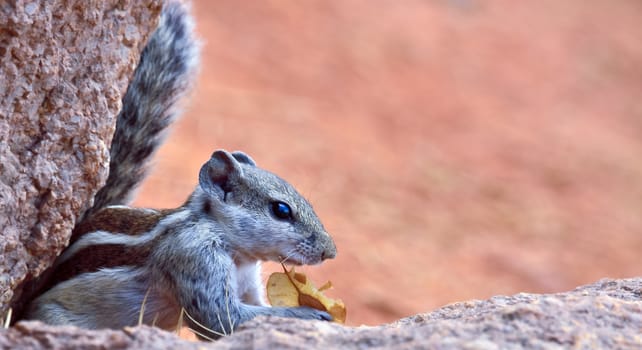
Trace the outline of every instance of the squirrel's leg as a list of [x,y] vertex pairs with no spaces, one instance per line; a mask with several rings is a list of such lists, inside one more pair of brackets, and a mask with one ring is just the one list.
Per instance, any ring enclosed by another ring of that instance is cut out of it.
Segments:
[[268,315],[308,319],[331,320],[331,316],[325,312],[306,307],[298,307],[294,308],[261,306],[243,303],[238,295],[238,277],[234,263],[227,253],[212,245],[201,246],[201,251],[186,251],[180,254],[180,249],[175,249],[168,255],[160,254],[154,269],[152,280],[165,286],[170,286],[175,298],[188,315],[184,319],[191,328],[208,337],[215,339],[223,335],[229,335],[238,325],[259,315]]

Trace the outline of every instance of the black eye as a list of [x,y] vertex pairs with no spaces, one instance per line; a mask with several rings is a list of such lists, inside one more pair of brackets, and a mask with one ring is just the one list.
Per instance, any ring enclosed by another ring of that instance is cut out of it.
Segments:
[[283,220],[287,220],[292,218],[292,211],[289,205],[283,202],[273,202],[272,205],[272,211],[274,215],[278,218]]

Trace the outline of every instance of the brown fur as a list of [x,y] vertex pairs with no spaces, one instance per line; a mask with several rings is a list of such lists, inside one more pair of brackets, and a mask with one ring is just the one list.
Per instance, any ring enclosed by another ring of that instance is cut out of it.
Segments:
[[[134,245],[130,246],[118,244],[103,244],[90,246],[75,253],[72,257],[55,267],[55,276],[49,285],[54,285],[84,273],[97,271],[101,268],[107,268],[119,266],[141,266],[147,260],[154,244],[164,235],[162,234],[154,240],[144,245]],[[176,211],[176,209],[150,210],[122,207],[106,208],[88,218],[75,228],[73,232],[72,241],[92,232],[101,231],[129,235],[140,235],[152,230],[162,218]]]
[[154,242],[150,242],[142,246],[129,246],[117,244],[104,244],[91,246],[81,250],[75,254],[69,259],[60,264],[55,270],[55,275],[51,282],[51,286],[77,276],[84,273],[95,272],[102,268],[108,268],[120,266],[139,266],[143,265],[149,256]]
[[124,207],[108,208],[99,211],[90,217],[84,220],[74,228],[69,246],[86,233],[97,231],[103,231],[131,235],[139,235],[148,231],[157,224],[160,219],[175,210],[167,210],[155,211]]

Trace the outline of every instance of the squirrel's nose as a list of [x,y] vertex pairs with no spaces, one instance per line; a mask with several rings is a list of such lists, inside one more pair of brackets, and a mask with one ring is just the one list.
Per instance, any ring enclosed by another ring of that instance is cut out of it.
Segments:
[[321,255],[321,259],[324,260],[328,259],[332,259],[336,257],[336,247],[333,241],[332,242],[331,238]]

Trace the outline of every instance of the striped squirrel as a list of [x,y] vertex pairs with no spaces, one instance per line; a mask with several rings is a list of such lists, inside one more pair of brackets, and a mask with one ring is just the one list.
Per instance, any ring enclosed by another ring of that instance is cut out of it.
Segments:
[[271,307],[266,305],[260,275],[261,261],[284,261],[294,264],[316,264],[336,256],[336,247],[308,202],[289,184],[277,176],[258,167],[251,157],[241,152],[216,151],[200,170],[197,187],[184,204],[176,209],[160,210],[125,207],[132,190],[143,180],[147,163],[159,144],[162,132],[171,122],[175,114],[174,104],[189,86],[197,65],[198,45],[192,34],[192,20],[184,5],[179,2],[165,3],[158,28],[149,39],[123,100],[123,106],[118,118],[111,151],[110,173],[106,184],[97,194],[93,205],[75,227],[68,247],[57,259],[41,289],[45,291],[27,306],[24,318],[41,320],[50,324],[70,324],[86,328],[117,328],[137,324],[141,314],[143,322],[167,329],[175,328],[184,309],[188,317],[183,318],[191,328],[211,339],[229,333],[240,324],[258,315],[269,315],[307,319],[332,320],[328,313],[305,307]]

